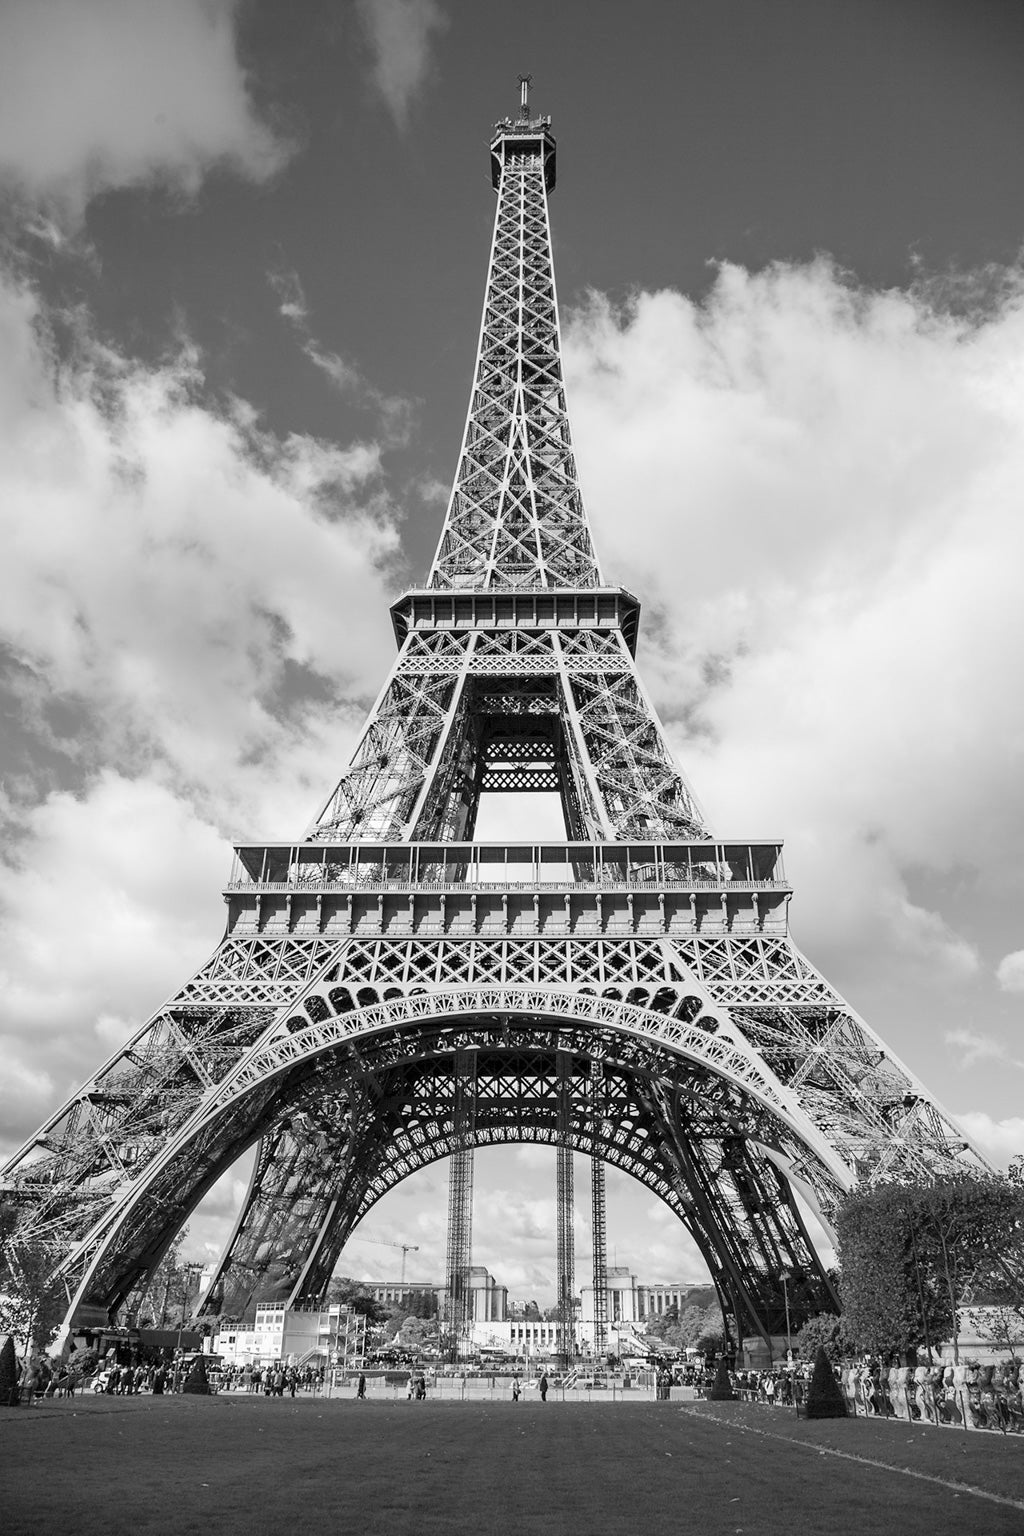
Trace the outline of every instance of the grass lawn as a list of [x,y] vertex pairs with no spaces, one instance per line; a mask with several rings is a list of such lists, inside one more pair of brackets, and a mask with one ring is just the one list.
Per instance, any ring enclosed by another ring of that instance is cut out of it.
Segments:
[[[828,1532],[840,1536],[915,1536],[963,1528],[997,1536],[1024,1531],[1024,1443],[957,1431],[924,1431],[862,1421],[812,1423],[748,1405],[607,1404],[325,1402],[225,1394],[209,1398],[88,1398],[0,1412],[0,1528],[6,1536],[216,1532],[220,1536],[279,1536],[299,1523],[310,1531],[396,1536],[562,1533],[608,1536],[653,1536],[690,1531],[706,1536],[765,1535]],[[974,1485],[1016,1506],[939,1485],[933,1478]]]

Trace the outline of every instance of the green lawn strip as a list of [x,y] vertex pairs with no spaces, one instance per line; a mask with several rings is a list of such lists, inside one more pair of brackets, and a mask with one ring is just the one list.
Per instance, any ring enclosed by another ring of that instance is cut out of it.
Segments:
[[680,1412],[733,1429],[740,1429],[817,1451],[832,1451],[861,1461],[1005,1501],[1024,1511],[1024,1438],[881,1419],[811,1420],[797,1419],[792,1409],[764,1407],[748,1403],[698,1403],[683,1405]]
[[[114,1400],[80,1403],[64,1421],[34,1408],[18,1427],[21,1453],[6,1483],[13,1524],[4,1523],[5,1536],[65,1527],[70,1516],[77,1536],[115,1536],[131,1532],[275,1533],[300,1516],[329,1530],[396,1536],[487,1530],[502,1536],[565,1534],[567,1510],[588,1529],[614,1536],[636,1536],[637,1488],[614,1474],[622,1452],[621,1419],[601,1409],[534,1404],[377,1404],[249,1399],[225,1395],[221,1399]],[[639,1498],[671,1509],[679,1480],[662,1445],[632,1445],[631,1462],[641,1480]],[[39,1481],[53,1457],[69,1482]],[[678,1430],[662,1407],[661,1439],[677,1440]]]
[[[355,1536],[533,1536],[661,1536],[691,1528],[706,1536],[790,1536],[794,1528],[841,1536],[927,1536],[971,1515],[974,1500],[883,1470],[830,1457],[827,1466],[805,1449],[768,1436],[730,1433],[730,1423],[683,1413],[674,1403],[617,1413],[596,1405],[325,1402],[299,1398],[292,1402],[225,1394],[219,1397],[96,1399],[17,1413],[0,1421],[0,1524],[5,1536],[72,1530],[76,1536],[199,1536],[275,1536],[294,1524]],[[1020,1512],[988,1502],[984,1507],[986,1536],[1020,1536]]]

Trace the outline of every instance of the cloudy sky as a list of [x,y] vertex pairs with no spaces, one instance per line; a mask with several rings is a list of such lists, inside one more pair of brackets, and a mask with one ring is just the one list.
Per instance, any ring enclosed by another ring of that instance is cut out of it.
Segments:
[[[561,176],[552,207],[570,399],[585,494],[606,570],[645,601],[640,662],[714,827],[725,835],[785,837],[797,941],[999,1163],[1024,1150],[1024,945],[1021,772],[1024,755],[1024,263],[1024,10],[997,0],[702,0],[458,5],[446,0],[0,0],[0,1153],[8,1153],[206,957],[219,937],[231,838],[297,836],[333,782],[393,654],[386,603],[424,570],[436,539],[466,409],[493,208],[486,147],[491,122],[516,108],[518,72],[534,72],[534,106],[553,115]],[[527,1148],[478,1156],[477,1256],[517,1293],[549,1298],[553,1283],[553,1157]],[[666,1212],[609,1176],[612,1255],[651,1281],[700,1276],[692,1245]],[[391,1194],[366,1229],[420,1244],[409,1277],[440,1275],[446,1172],[442,1164]],[[239,1186],[232,1180],[192,1222],[192,1251],[212,1252]],[[399,1255],[353,1242],[345,1268],[396,1277]],[[582,1164],[578,1248],[589,1253]]]

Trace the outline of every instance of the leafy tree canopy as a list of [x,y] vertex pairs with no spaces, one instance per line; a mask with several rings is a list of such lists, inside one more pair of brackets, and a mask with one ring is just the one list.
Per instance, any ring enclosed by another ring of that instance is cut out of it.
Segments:
[[841,1319],[831,1314],[819,1314],[806,1322],[793,1339],[795,1353],[804,1361],[815,1359],[819,1349],[823,1349],[829,1361],[834,1364],[839,1362],[844,1352]]
[[1021,1255],[1024,1250],[1024,1180],[973,1173],[926,1182],[896,1182],[855,1190],[842,1202],[837,1219],[841,1271],[840,1290],[843,1307],[843,1335],[849,1347],[890,1358],[952,1338],[957,1355],[958,1312],[967,1302],[984,1298],[1006,1303],[1021,1298]]
[[0,1334],[8,1333],[25,1341],[27,1349],[43,1350],[48,1347],[66,1309],[67,1298],[63,1283],[55,1273],[60,1257],[48,1245],[31,1239],[15,1242],[12,1237],[13,1222],[7,1222],[6,1234],[0,1234]]
[[347,1306],[354,1312],[365,1316],[368,1324],[382,1324],[388,1321],[388,1309],[368,1292],[365,1286],[349,1277],[334,1276],[328,1286],[327,1297],[328,1305],[337,1304]]

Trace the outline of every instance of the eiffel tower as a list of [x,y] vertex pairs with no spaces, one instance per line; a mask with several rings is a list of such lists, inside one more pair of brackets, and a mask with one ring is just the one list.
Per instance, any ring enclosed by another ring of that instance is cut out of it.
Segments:
[[[792,943],[781,844],[724,840],[709,831],[634,664],[640,606],[633,594],[604,580],[584,510],[566,408],[548,214],[556,161],[549,118],[531,115],[525,81],[519,117],[498,122],[489,146],[497,206],[470,408],[450,501],[430,577],[391,608],[399,652],[343,776],[300,841],[238,844],[226,895],[227,931],[210,959],[5,1165],[0,1189],[18,1241],[47,1244],[68,1289],[67,1329],[127,1314],[197,1202],[246,1150],[256,1147],[252,1179],[204,1307],[240,1315],[260,1300],[317,1303],[354,1226],[390,1188],[439,1158],[453,1157],[451,1213],[462,1263],[474,1147],[532,1140],[558,1148],[564,1184],[575,1152],[593,1160],[595,1224],[602,1223],[605,1164],[630,1173],[674,1210],[705,1257],[733,1337],[778,1338],[784,1329],[785,1273],[792,1326],[839,1303],[804,1223],[809,1209],[827,1226],[840,1196],[859,1182],[935,1174],[982,1161],[941,1106]],[[566,836],[504,844],[473,840],[481,795],[498,791],[558,793]]]

